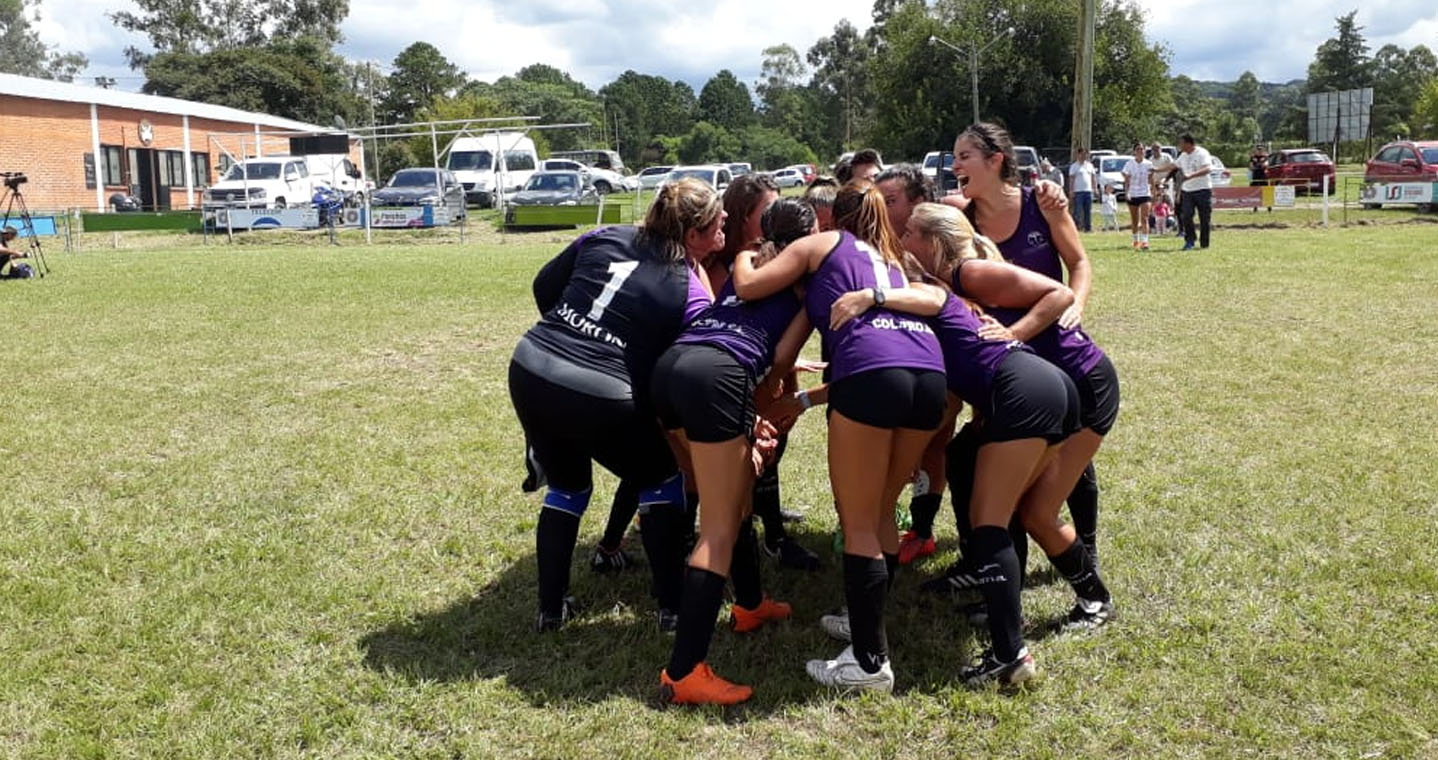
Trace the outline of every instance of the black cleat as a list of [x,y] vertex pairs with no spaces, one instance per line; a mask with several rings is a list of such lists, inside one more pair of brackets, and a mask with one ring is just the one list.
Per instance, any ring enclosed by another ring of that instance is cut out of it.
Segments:
[[811,571],[818,571],[820,563],[818,556],[790,537],[785,536],[772,545],[766,540],[762,545],[766,554],[777,560],[781,567],[800,570]]
[[602,545],[597,547],[590,563],[590,567],[593,572],[602,574],[617,573],[634,566],[634,559],[621,548],[617,548],[611,551],[606,549]]
[[538,615],[536,626],[536,631],[541,633],[546,632],[557,631],[577,614],[578,608],[575,598],[571,596],[563,598],[560,614],[556,616],[546,615],[542,610]]

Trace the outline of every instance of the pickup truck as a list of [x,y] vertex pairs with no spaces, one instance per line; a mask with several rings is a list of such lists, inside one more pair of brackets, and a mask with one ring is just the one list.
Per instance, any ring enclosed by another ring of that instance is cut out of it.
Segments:
[[311,177],[306,161],[303,157],[282,156],[247,159],[230,167],[224,174],[220,181],[206,190],[202,199],[202,209],[226,208],[281,209],[293,206],[308,206],[314,193],[315,179]]

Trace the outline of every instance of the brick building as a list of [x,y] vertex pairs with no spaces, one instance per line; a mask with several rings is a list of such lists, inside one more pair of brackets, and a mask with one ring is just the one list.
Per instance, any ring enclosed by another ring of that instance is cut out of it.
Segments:
[[[290,135],[333,132],[322,127],[260,113],[176,99],[0,73],[0,171],[25,172],[30,182],[21,187],[31,208],[50,210],[72,208],[105,211],[111,194],[132,191],[148,209],[198,209],[203,188],[211,184],[232,159],[290,153]],[[356,153],[351,158],[362,167],[362,158]]]

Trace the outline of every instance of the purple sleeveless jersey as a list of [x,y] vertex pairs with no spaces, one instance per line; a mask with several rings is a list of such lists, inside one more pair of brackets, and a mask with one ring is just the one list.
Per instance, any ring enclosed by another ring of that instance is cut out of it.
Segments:
[[712,305],[712,299],[705,286],[694,264],[686,263],[688,274],[687,296],[684,314],[684,321],[686,325],[690,324]]
[[[1038,355],[1063,371],[1076,381],[1083,377],[1095,367],[1104,356],[1103,352],[1080,327],[1062,328],[1056,322],[1026,342],[1026,344]],[[984,310],[1005,326],[1012,325],[1028,312],[1023,309],[1010,309],[994,307]]]
[[732,277],[720,291],[712,308],[688,325],[675,344],[702,344],[715,346],[731,354],[756,380],[766,373],[773,361],[775,349],[784,332],[803,306],[791,287],[756,302],[741,301],[736,295]]
[[939,314],[930,319],[942,351],[948,388],[968,403],[979,405],[990,396],[994,374],[1006,356],[1013,350],[1027,350],[1024,344],[1018,341],[999,341],[980,338],[978,334],[981,325],[978,318],[963,300],[951,294]]
[[1023,187],[1019,222],[1013,234],[1006,240],[997,244],[1000,251],[1010,263],[1044,275],[1060,282],[1064,282],[1061,258],[1053,242],[1050,228],[1038,204],[1033,197],[1033,187]]
[[875,287],[900,288],[907,286],[907,280],[898,268],[885,262],[880,253],[847,232],[840,232],[840,241],[810,278],[805,295],[805,306],[811,322],[822,336],[828,358],[831,382],[866,371],[894,367],[943,372],[945,365],[931,326],[920,318],[874,307],[834,331],[829,330],[831,305],[840,296],[848,292]]

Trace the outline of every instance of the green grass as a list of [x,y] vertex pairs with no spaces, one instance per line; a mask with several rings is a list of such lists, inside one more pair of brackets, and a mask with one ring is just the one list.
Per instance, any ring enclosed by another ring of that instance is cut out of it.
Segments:
[[[0,755],[27,758],[774,756],[821,757],[1432,757],[1438,754],[1438,578],[1432,556],[1438,527],[1438,256],[1438,225],[1394,225],[1340,229],[1220,229],[1208,254],[1178,254],[1171,238],[1139,256],[1121,235],[1088,235],[1097,281],[1085,324],[1112,355],[1124,381],[1124,414],[1100,457],[1103,565],[1122,617],[1095,637],[1031,637],[1044,680],[1018,695],[961,688],[954,673],[976,643],[947,600],[921,597],[914,586],[954,556],[947,506],[940,521],[940,555],[900,577],[889,609],[898,695],[847,699],[812,687],[802,660],[838,651],[816,628],[818,615],[841,602],[819,416],[803,419],[784,465],[785,505],[808,513],[797,535],[827,559],[818,577],[765,570],[771,591],[796,605],[794,622],[744,638],[718,631],[710,658],[720,672],[758,688],[752,704],[731,710],[658,709],[653,693],[671,641],[654,633],[645,571],[601,579],[580,567],[602,526],[614,479],[601,476],[573,576],[586,612],[559,636],[533,636],[535,501],[518,490],[524,467],[503,374],[513,342],[534,320],[529,278],[573,233],[539,233],[460,245],[313,246],[313,238],[254,237],[248,245],[52,254],[50,279],[0,284],[1,361],[9,391],[0,423],[0,454],[8,466],[0,507]],[[1026,593],[1026,615],[1037,627],[1063,614],[1071,598],[1034,553],[1039,586]]]

